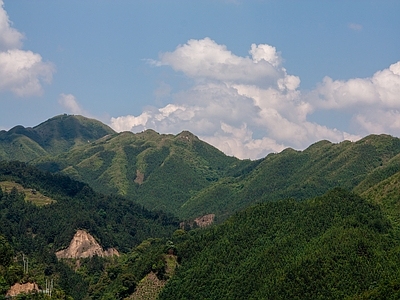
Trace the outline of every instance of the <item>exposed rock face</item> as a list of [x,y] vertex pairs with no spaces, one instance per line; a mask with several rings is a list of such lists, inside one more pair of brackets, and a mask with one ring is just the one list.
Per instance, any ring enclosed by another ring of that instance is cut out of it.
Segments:
[[35,283],[23,283],[25,284],[15,283],[7,292],[6,297],[14,297],[22,293],[28,294],[29,293],[38,292],[39,290],[38,285]]
[[210,225],[214,222],[215,216],[215,214],[208,214],[197,218],[192,221],[186,222],[182,222],[181,221],[180,226],[183,230],[186,226],[189,226],[191,228],[195,227],[193,226],[195,225],[199,227],[205,227]]
[[139,184],[140,186],[143,183],[144,179],[144,175],[145,174],[141,173],[138,169],[136,173],[136,177],[134,181],[134,182]]
[[74,236],[68,248],[56,252],[57,259],[66,258],[82,258],[91,257],[95,255],[102,257],[108,256],[119,255],[118,251],[116,249],[112,248],[105,250],[99,244],[90,234],[83,230],[78,230]]
[[196,218],[194,221],[199,227],[205,227],[210,225],[214,222],[215,216],[215,214],[209,214],[201,217]]

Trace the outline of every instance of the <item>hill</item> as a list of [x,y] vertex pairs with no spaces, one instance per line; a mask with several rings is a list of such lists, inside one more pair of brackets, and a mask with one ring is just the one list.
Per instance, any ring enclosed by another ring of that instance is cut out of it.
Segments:
[[[41,124],[40,135],[49,137],[47,145],[29,129],[18,128],[2,134],[15,136],[20,131],[19,138],[39,145],[44,154],[29,160],[30,164],[0,161],[0,261],[0,295],[17,282],[35,282],[42,289],[46,279],[54,278],[56,293],[61,300],[70,295],[75,299],[123,299],[135,293],[145,294],[152,291],[154,298],[161,290],[160,299],[395,299],[399,298],[400,240],[399,198],[397,194],[400,183],[400,139],[386,135],[370,135],[359,141],[334,144],[326,140],[315,143],[303,151],[288,149],[256,161],[242,160],[227,156],[186,131],[176,135],[159,134],[151,130],[135,134],[128,132],[106,134],[94,123],[92,131],[88,130],[92,121],[78,116],[60,116]],[[93,236],[90,244],[99,249],[117,248],[121,256],[111,258],[100,255],[69,261],[58,261],[55,252],[66,248],[78,230],[83,230]],[[189,225],[180,230],[178,219],[162,210],[175,213],[180,219],[191,219],[185,224],[194,224],[194,217],[209,214],[217,219],[217,225],[191,230]],[[47,205],[37,206],[26,200],[32,191],[53,201]],[[171,248],[179,265],[176,273],[167,270]],[[25,255],[30,259],[31,271],[24,273],[22,268]],[[15,147],[17,137],[10,145],[3,138],[4,148]],[[63,131],[75,126],[62,124],[78,123],[70,135]],[[94,140],[84,141],[91,135]]]
[[51,157],[47,156],[36,159],[31,162],[41,169],[51,171],[58,171],[80,181],[86,182],[95,189],[103,193],[114,193],[129,197],[149,209],[163,210],[180,216],[180,206],[193,195],[229,174],[248,166],[258,164],[248,160],[242,161],[236,158],[227,156],[220,151],[202,141],[189,132],[183,132],[177,135],[159,134],[152,130],[147,130],[137,134],[126,132],[106,136],[86,145],[81,146]]
[[[77,229],[83,229],[91,233],[105,248],[114,247],[121,251],[126,251],[154,234],[159,237],[168,235],[178,228],[179,222],[173,217],[161,212],[150,212],[132,201],[119,196],[112,195],[108,196],[94,192],[87,184],[75,181],[64,175],[46,173],[20,162],[0,162],[0,182],[15,182],[27,189],[34,189],[41,194],[55,200],[54,202],[40,207],[24,201],[25,194],[14,188],[10,190],[1,190],[0,198],[0,234],[4,235],[8,240],[23,238],[24,239],[33,239],[32,244],[26,243],[15,246],[16,250],[21,251],[27,254],[35,250],[34,243],[42,243],[39,248],[50,245],[52,252],[61,248],[66,248],[69,244]],[[30,235],[25,236],[28,231]]]
[[234,215],[221,225],[206,230],[196,231],[180,237],[180,241],[175,241],[181,260],[181,266],[176,274],[167,284],[161,293],[160,299],[396,299],[400,296],[399,281],[400,260],[399,255],[399,240],[395,238],[399,228],[394,229],[381,209],[358,196],[340,189],[334,189],[323,196],[300,202],[292,200],[271,201],[251,207]]
[[[34,282],[43,290],[46,280],[54,279],[57,299],[65,299],[67,294],[75,299],[82,299],[88,291],[94,270],[98,268],[103,269],[107,260],[97,256],[93,259],[87,258],[76,264],[86,268],[87,264],[92,267],[88,268],[90,276],[77,273],[70,267],[75,264],[56,260],[56,252],[69,246],[74,234],[83,230],[93,236],[91,244],[96,244],[98,249],[117,248],[120,253],[125,253],[149,238],[165,238],[170,236],[179,226],[177,219],[162,212],[152,212],[125,198],[113,195],[107,196],[95,192],[86,184],[75,181],[64,175],[40,171],[34,167],[20,162],[4,162],[0,163],[0,182],[7,182],[7,189],[0,188],[0,299],[6,293],[9,288],[17,282],[25,283]],[[55,202],[40,206],[35,205],[25,199],[25,190],[34,190],[43,195],[50,198]],[[29,271],[22,268],[29,257]],[[13,183],[13,187],[9,190],[9,183]],[[116,250],[112,249],[112,253],[118,253]]]
[[110,127],[96,120],[74,115],[59,115],[48,120],[32,128],[26,128],[20,125],[13,128],[8,131],[0,130],[0,160],[17,160],[27,162],[33,159],[47,155],[52,155],[68,151],[75,146],[86,144],[112,133],[116,133]]

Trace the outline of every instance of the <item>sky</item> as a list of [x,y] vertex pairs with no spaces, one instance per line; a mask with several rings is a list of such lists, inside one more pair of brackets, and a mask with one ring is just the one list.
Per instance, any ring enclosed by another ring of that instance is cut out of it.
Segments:
[[0,0],[0,130],[8,130],[17,125],[33,127],[59,114],[75,114],[97,119],[119,131],[140,132],[147,129],[174,134],[187,130],[229,155],[244,158],[256,159],[289,147],[301,150],[322,139],[337,143],[346,140],[356,141],[367,135],[386,133],[400,138],[400,0],[391,0],[197,0]]

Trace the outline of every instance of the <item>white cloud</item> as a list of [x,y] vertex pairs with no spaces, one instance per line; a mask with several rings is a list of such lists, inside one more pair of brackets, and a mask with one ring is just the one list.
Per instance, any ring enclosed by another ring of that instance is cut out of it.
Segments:
[[233,54],[223,45],[218,44],[209,38],[200,40],[190,40],[184,45],[180,45],[172,52],[167,52],[160,55],[160,60],[152,62],[157,66],[166,65],[170,66],[176,71],[180,71],[192,78],[213,80],[227,82],[255,83],[268,82],[274,82],[281,76],[282,70],[275,67],[281,62],[280,55],[276,52],[275,48],[268,45],[252,46],[250,53],[253,57],[240,57]]
[[84,114],[84,111],[79,104],[76,99],[74,95],[70,94],[60,94],[58,102],[61,106],[65,108],[69,113],[76,114],[80,114],[78,115]]
[[[400,134],[400,62],[393,64],[389,68],[376,72],[371,78],[356,78],[345,81],[336,80],[326,77],[312,92],[301,92],[300,87],[300,78],[288,73],[282,65],[283,60],[280,53],[270,45],[251,45],[248,57],[236,56],[225,47],[208,38],[200,40],[189,40],[186,44],[178,46],[174,51],[161,54],[158,61],[150,61],[155,66],[169,66],[193,79],[194,84],[190,89],[171,95],[171,103],[161,108],[149,107],[139,116],[122,116],[111,119],[111,125],[116,131],[126,130],[139,131],[150,128],[163,133],[177,133],[183,130],[188,130],[230,155],[242,158],[260,158],[271,152],[278,152],[287,147],[302,149],[319,140],[327,139],[333,142],[339,142],[345,139],[358,140],[362,134],[384,132]],[[334,110],[351,115],[351,123],[355,130],[351,133],[309,121],[311,114],[330,110]]]
[[22,45],[23,34],[22,34],[15,29],[11,27],[11,23],[6,12],[3,7],[5,3],[1,0],[0,1],[0,51],[2,51],[10,49],[16,49],[21,47]]
[[285,146],[276,142],[276,141],[270,138],[266,137],[259,139],[254,139],[253,134],[244,123],[241,127],[234,127],[221,122],[220,127],[221,130],[216,132],[214,135],[202,137],[204,141],[208,142],[227,154],[242,158],[257,158],[262,157],[271,152],[279,152],[283,150]]
[[386,69],[376,72],[371,78],[356,78],[345,81],[339,80],[333,80],[329,77],[325,77],[322,83],[318,85],[316,89],[309,94],[302,96],[309,99],[315,110],[333,110],[352,113],[353,126],[359,134],[382,133],[388,133],[394,135],[400,135],[400,117],[399,113],[400,107],[400,61],[391,65]]
[[314,105],[319,108],[328,109],[333,109],[354,108],[361,104],[364,106],[371,106],[376,105],[388,108],[400,108],[400,61],[385,69],[377,72],[370,78],[356,78],[345,81],[337,80],[335,81],[328,77],[324,78],[322,83],[309,95],[314,101]]
[[31,51],[19,50],[22,46],[22,41],[23,35],[12,27],[7,14],[3,7],[4,3],[0,0],[0,91],[10,91],[16,95],[21,97],[25,96],[38,95],[42,94],[42,83],[47,83],[51,82],[54,71],[54,66],[50,63],[42,61],[42,57],[38,54]]
[[53,66],[50,64],[42,62],[42,57],[38,54],[28,51],[14,49],[0,52],[0,91],[9,90],[18,96],[40,95],[42,92],[42,82],[51,82],[53,71]]
[[387,110],[383,109],[379,109],[375,110],[365,111],[362,113],[354,115],[354,120],[359,127],[360,127],[360,131],[367,133],[386,133],[399,136],[400,130],[400,111],[392,109]]

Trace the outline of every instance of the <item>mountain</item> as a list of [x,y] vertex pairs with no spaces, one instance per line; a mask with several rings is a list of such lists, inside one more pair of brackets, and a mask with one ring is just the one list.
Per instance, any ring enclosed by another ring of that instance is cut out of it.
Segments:
[[242,161],[236,158],[227,156],[214,147],[205,143],[189,132],[184,131],[177,135],[165,134],[159,134],[152,130],[147,130],[141,133],[124,132],[106,136],[90,143],[53,156],[48,156],[35,159],[31,163],[44,170],[61,172],[77,180],[85,182],[100,192],[119,194],[130,198],[150,209],[161,210],[180,215],[180,206],[193,195],[217,181],[250,165],[257,164],[248,160]]
[[[127,253],[147,239],[164,239],[171,236],[180,226],[177,219],[162,212],[152,212],[128,199],[114,195],[105,195],[97,193],[84,183],[75,181],[65,175],[43,172],[32,166],[21,162],[4,162],[0,163],[0,181],[8,183],[7,188],[0,188],[0,299],[4,299],[7,292],[16,282],[25,283],[36,283],[41,291],[47,288],[49,282],[54,280],[54,293],[51,299],[83,299],[91,285],[97,283],[96,279],[110,261],[120,262],[118,257],[106,258],[103,249],[108,249],[107,254]],[[107,270],[116,285],[117,296],[111,299],[120,299],[129,295],[136,281],[131,270],[121,278],[118,270]],[[26,192],[39,193],[51,199],[51,203],[39,206],[30,201],[26,201]],[[141,259],[136,268],[139,275],[148,273],[156,258]],[[71,251],[80,252],[79,257],[72,261],[61,257],[70,257]],[[89,234],[90,238],[81,241],[83,245],[76,245],[78,239]],[[83,258],[88,251],[95,252],[93,258]],[[48,299],[47,295],[39,294],[32,299]],[[12,182],[19,183],[13,188],[9,189]],[[19,185],[25,189],[18,191]],[[127,256],[121,256],[122,261]],[[29,259],[29,271],[27,267]],[[85,235],[79,234],[84,231]],[[79,268],[79,272],[74,271]]]
[[[292,199],[269,201],[251,206],[235,213],[223,223],[206,228],[187,231],[176,229],[178,225],[174,219],[165,215],[148,211],[125,198],[98,194],[85,184],[59,174],[52,174],[18,162],[0,162],[0,180],[14,181],[52,198],[55,202],[40,207],[24,201],[24,196],[15,189],[0,192],[0,297],[16,282],[35,282],[40,289],[44,289],[46,279],[54,278],[55,297],[62,300],[71,295],[74,299],[101,298],[123,299],[137,291],[144,295],[155,287],[151,285],[147,286],[143,283],[152,275],[153,283],[161,280],[159,299],[398,299],[400,295],[400,225],[397,221],[399,197],[396,197],[400,179],[397,173],[366,190],[363,197],[339,188],[334,189],[321,196],[300,201]],[[57,261],[55,252],[68,246],[77,229],[83,229],[93,235],[92,244],[100,244],[105,248],[116,246],[120,251],[121,256],[112,258],[97,256],[70,261]],[[168,271],[168,257],[180,264],[175,273]],[[22,273],[23,260],[29,257],[30,272]]]
[[335,187],[339,187],[349,190],[355,189],[360,193],[372,184],[377,183],[400,170],[398,162],[400,157],[400,139],[386,135],[370,135],[356,142],[346,141],[336,144],[326,141],[321,141],[312,145],[303,151],[296,151],[290,148],[276,154],[270,154],[265,158],[253,169],[249,172],[244,174],[236,174],[218,181],[194,195],[182,206],[181,215],[188,217],[210,213],[214,213],[220,216],[227,216],[254,203],[290,198],[302,200],[320,195]]
[[221,222],[233,213],[256,203],[287,198],[302,200],[320,195],[335,187],[339,187],[360,193],[400,171],[400,139],[387,135],[370,135],[356,142],[345,141],[337,144],[326,141],[319,141],[303,151],[297,151],[289,148],[279,153],[270,154],[264,158],[255,161],[239,159],[227,156],[214,147],[202,141],[190,132],[184,131],[177,135],[167,134],[160,134],[152,130],[147,130],[140,133],[125,132],[117,133],[98,121],[78,116],[61,115],[51,119],[33,128],[18,127],[0,134],[0,153],[9,153],[3,159],[18,159],[29,162],[43,170],[65,174],[79,181],[86,182],[97,191],[106,194],[118,194],[129,198],[151,210],[162,210],[174,214],[182,219],[192,219],[209,214],[214,214],[216,222]]
[[52,118],[32,128],[26,128],[20,125],[13,128],[8,131],[0,130],[0,160],[17,160],[26,162],[36,158],[40,157],[62,153],[69,150],[75,146],[84,145],[107,135],[116,133],[110,127],[96,120],[87,118],[81,116],[69,115],[64,114]]

